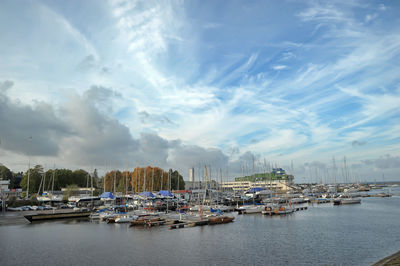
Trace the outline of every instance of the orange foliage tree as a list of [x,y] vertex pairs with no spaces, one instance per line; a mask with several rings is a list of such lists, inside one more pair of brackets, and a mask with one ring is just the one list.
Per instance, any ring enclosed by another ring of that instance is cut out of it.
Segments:
[[154,167],[148,166],[146,167],[136,167],[133,172],[127,171],[121,172],[118,170],[114,170],[106,173],[105,178],[105,191],[114,191],[114,183],[115,185],[115,191],[125,193],[132,191],[136,193],[144,191],[153,191],[166,190],[177,189],[176,180],[176,176],[174,175],[179,175],[181,179],[180,187],[184,186],[184,182],[181,176],[175,171],[170,170],[170,174],[159,167]]
[[168,189],[168,172],[166,172],[160,168],[148,166],[144,168],[139,167],[135,168],[131,175],[131,187],[136,192],[134,193],[145,191],[153,191],[164,190]]

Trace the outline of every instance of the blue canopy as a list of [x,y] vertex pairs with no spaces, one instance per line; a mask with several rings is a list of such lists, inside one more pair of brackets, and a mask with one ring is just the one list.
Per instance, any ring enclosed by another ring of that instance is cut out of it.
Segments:
[[145,191],[141,193],[140,192],[140,196],[148,198],[151,197],[149,198],[154,198],[155,197],[153,193]]
[[166,190],[162,190],[157,194],[167,197],[173,197],[173,195],[170,191]]
[[215,213],[217,213],[221,215],[223,214],[221,210],[220,209],[216,209],[210,208],[210,212]]
[[249,193],[253,193],[258,192],[263,190],[265,189],[260,187],[256,187],[251,189],[247,192]]
[[103,199],[113,199],[115,198],[113,194],[110,192],[106,192],[102,193],[100,197]]

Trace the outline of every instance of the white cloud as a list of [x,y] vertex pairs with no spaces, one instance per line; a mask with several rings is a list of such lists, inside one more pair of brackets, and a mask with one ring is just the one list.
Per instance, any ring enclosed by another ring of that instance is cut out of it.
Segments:
[[278,71],[279,70],[287,69],[286,68],[288,67],[285,65],[276,65],[271,68]]
[[365,17],[365,22],[368,23],[377,18],[378,15],[376,13],[374,14],[367,14]]
[[[270,23],[238,11],[237,20],[213,15],[213,3],[207,3],[203,12],[190,10],[191,6],[184,2],[137,1],[109,1],[109,7],[94,15],[108,20],[94,23],[77,16],[44,6],[28,11],[42,16],[31,26],[26,24],[20,29],[10,22],[14,33],[33,32],[24,43],[13,42],[15,47],[6,44],[13,32],[6,30],[7,35],[0,47],[7,63],[0,66],[0,81],[13,80],[15,85],[7,91],[7,97],[13,102],[19,99],[21,109],[49,118],[41,126],[50,128],[42,134],[48,138],[58,156],[37,156],[35,160],[54,160],[71,165],[103,164],[113,156],[116,164],[124,165],[128,157],[132,164],[159,164],[163,167],[176,167],[186,175],[188,167],[215,162],[216,167],[229,167],[238,173],[250,154],[259,160],[265,156],[270,160],[286,166],[292,158],[300,164],[317,161],[327,165],[333,155],[338,156],[348,155],[356,162],[389,154],[397,157],[399,95],[398,86],[400,43],[397,29],[385,26],[391,18],[376,15],[369,4],[360,2],[311,3],[303,10],[298,9],[294,14],[284,12]],[[48,134],[65,125],[71,130],[64,134]],[[21,161],[17,149],[7,150],[15,161]],[[296,26],[296,32],[285,28],[282,18]],[[25,17],[14,10],[15,22]],[[0,149],[0,158],[6,160],[5,151]],[[9,110],[20,110],[13,105],[7,105]],[[383,11],[387,8],[382,4],[377,8]],[[354,147],[353,142],[367,144]],[[243,34],[252,30],[257,34]],[[94,83],[98,87],[88,91]],[[34,29],[45,29],[42,34]]]

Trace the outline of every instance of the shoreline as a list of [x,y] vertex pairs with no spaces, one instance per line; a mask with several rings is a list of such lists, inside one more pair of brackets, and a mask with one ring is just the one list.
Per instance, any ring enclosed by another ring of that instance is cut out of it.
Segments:
[[372,265],[373,266],[389,266],[400,265],[400,251],[397,252],[382,259]]

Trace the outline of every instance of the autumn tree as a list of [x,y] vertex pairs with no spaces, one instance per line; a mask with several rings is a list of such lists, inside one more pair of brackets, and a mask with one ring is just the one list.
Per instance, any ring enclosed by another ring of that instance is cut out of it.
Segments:
[[148,166],[144,168],[137,167],[131,174],[131,188],[136,192],[148,191],[171,190],[178,189],[178,176],[179,178],[179,185],[180,189],[184,189],[185,184],[181,175],[176,171],[169,170],[169,173],[161,169],[161,168]]

